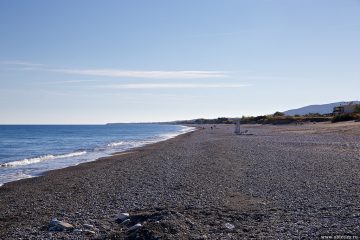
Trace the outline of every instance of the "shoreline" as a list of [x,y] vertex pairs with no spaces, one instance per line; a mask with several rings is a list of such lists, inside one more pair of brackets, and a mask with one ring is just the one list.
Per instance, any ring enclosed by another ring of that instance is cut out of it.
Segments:
[[[350,217],[360,206],[360,201],[357,197],[360,166],[358,155],[360,148],[360,124],[313,124],[297,126],[266,126],[250,125],[242,127],[254,135],[240,136],[233,134],[233,126],[219,125],[212,129],[208,126],[193,132],[183,134],[168,140],[133,149],[129,153],[112,156],[62,169],[49,171],[43,176],[9,183],[0,188],[0,235],[3,239],[22,238],[47,239],[133,239],[137,236],[147,239],[220,239],[224,237],[228,239],[265,238],[316,238],[321,235],[338,233],[355,234],[359,231],[357,218]],[[69,231],[59,232],[49,231],[49,222],[53,217],[69,223],[79,230],[86,230],[85,226],[92,225],[91,233]],[[137,232],[128,232],[129,227],[113,221],[120,212],[130,212],[130,226],[140,222],[142,226]]]
[[[142,148],[145,148],[149,146],[159,144],[184,135],[197,131],[199,129],[194,129],[196,130],[188,131],[190,132],[180,133],[180,134],[170,138],[156,142],[147,144],[140,146],[138,146],[121,151],[115,152],[107,156],[105,156],[88,161],[79,163],[75,165],[72,165],[61,168],[48,170],[36,176],[32,176],[28,178],[25,178],[9,182],[4,183],[1,185],[0,183],[0,189],[1,191],[1,187],[6,186],[4,185],[16,184],[21,181],[25,181],[30,179],[42,177],[46,176],[47,174],[68,169],[73,168],[81,167],[83,165],[90,164],[99,161],[113,160],[114,157],[117,157],[137,152],[137,150],[143,151],[144,149]],[[186,125],[181,125],[184,126]]]
[[[104,153],[104,156],[102,156],[94,158],[89,158],[88,160],[81,162],[77,163],[73,163],[67,166],[51,169],[45,170],[36,174],[21,178],[1,183],[0,184],[0,188],[6,184],[13,182],[19,181],[25,179],[35,178],[40,177],[44,175],[49,171],[53,171],[80,165],[85,163],[97,161],[100,159],[114,156],[115,155],[126,152],[149,145],[154,144],[165,141],[190,132],[196,131],[198,129],[193,127],[181,124],[179,124],[179,126],[186,127],[180,131],[173,134],[169,137],[162,139],[161,138],[158,140],[154,142],[147,143],[141,144],[141,145],[128,148],[121,150],[115,150],[114,152],[108,153]],[[6,168],[8,163],[4,163],[0,164],[0,170],[2,166],[3,167]],[[23,160],[15,160],[11,162],[21,161]],[[75,153],[79,151],[77,151],[72,152]],[[46,160],[49,161],[53,161],[51,160]],[[30,159],[34,158],[32,157],[33,158],[28,158]],[[69,154],[64,154],[67,155]],[[56,156],[58,155],[53,155]],[[36,164],[38,163],[33,163]]]

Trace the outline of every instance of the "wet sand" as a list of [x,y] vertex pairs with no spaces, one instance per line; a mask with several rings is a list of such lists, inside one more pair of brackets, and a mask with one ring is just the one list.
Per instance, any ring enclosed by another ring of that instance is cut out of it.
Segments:
[[[120,154],[65,169],[48,172],[45,176],[9,183],[0,188],[0,239],[174,239],[231,239],[266,238],[270,239],[317,238],[322,235],[360,234],[360,123],[326,123],[280,126],[262,125],[244,125],[242,130],[248,130],[252,135],[233,135],[234,125],[219,125],[212,129],[208,126],[204,129],[182,135],[166,141],[131,150],[125,154]],[[84,224],[92,224],[91,232],[78,231],[60,232],[49,231],[48,224],[53,217],[72,224],[77,229],[86,230]],[[129,212],[132,220],[127,225],[116,223],[115,216],[121,212]],[[127,229],[136,223],[140,223],[144,226],[133,233]]]

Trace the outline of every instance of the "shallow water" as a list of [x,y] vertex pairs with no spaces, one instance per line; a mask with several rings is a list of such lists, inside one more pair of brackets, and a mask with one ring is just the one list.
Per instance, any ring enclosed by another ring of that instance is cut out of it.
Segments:
[[46,171],[74,165],[84,162],[92,161],[100,157],[108,156],[112,153],[122,151],[152,143],[168,139],[175,136],[192,130],[192,128],[176,125],[152,124],[111,124],[109,125],[0,125],[0,185],[4,183],[30,177],[37,176]]

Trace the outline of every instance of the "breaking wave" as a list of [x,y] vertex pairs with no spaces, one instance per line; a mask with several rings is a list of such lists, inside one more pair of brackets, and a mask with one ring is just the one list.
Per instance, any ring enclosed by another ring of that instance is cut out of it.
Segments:
[[[169,129],[166,133],[157,130],[155,134],[139,131],[129,124],[129,133],[120,136],[117,140],[111,133],[105,131],[106,134],[110,134],[112,138],[102,141],[101,134],[100,136],[95,134],[93,139],[83,135],[81,131],[79,137],[83,137],[84,141],[88,141],[91,143],[87,144],[82,142],[79,144],[70,137],[69,139],[67,135],[60,135],[60,144],[63,144],[63,140],[71,140],[70,143],[66,143],[65,147],[74,144],[70,146],[77,147],[78,150],[67,149],[68,153],[62,154],[58,154],[54,151],[50,149],[48,150],[53,154],[46,154],[34,151],[35,156],[14,160],[11,158],[0,163],[0,187],[7,182],[15,181],[20,179],[38,176],[46,171],[63,168],[69,166],[77,165],[81,163],[92,161],[115,153],[120,152],[169,139],[181,134],[187,133],[195,130],[195,128],[182,126],[180,129],[174,130]],[[64,127],[64,126],[53,127],[53,130],[61,131]],[[152,124],[143,129],[147,130],[151,130]],[[127,129],[126,124],[119,129]],[[29,148],[20,148],[19,150],[24,151]],[[69,131],[74,131],[73,126]],[[137,131],[131,132],[132,128]],[[54,138],[52,135],[50,139]],[[122,136],[126,138],[121,139]],[[92,131],[92,128],[88,129]],[[0,143],[0,148],[2,147]]]
[[79,152],[74,152],[66,154],[54,155],[46,155],[38,157],[24,159],[10,162],[1,164],[0,167],[11,167],[27,165],[41,162],[56,159],[67,158],[79,156],[83,155],[87,153],[86,151],[77,151]]
[[120,146],[126,144],[126,142],[122,141],[118,141],[120,142],[113,142],[108,144],[107,146],[110,147],[115,147]]

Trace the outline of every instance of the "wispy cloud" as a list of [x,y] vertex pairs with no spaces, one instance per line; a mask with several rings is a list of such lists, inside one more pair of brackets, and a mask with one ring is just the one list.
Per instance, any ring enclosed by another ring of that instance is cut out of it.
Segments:
[[209,84],[203,83],[199,84],[195,83],[147,83],[145,84],[117,84],[98,86],[100,88],[121,89],[180,89],[211,88],[240,88],[249,86],[251,85],[245,84],[224,83],[218,84]]
[[101,77],[124,78],[133,78],[156,79],[190,79],[213,78],[225,78],[230,76],[224,71],[193,70],[181,70],[177,71],[161,70],[137,70],[115,69],[106,69],[96,68],[86,69],[70,68],[50,67],[42,64],[20,61],[0,61],[0,65],[6,65],[16,67],[18,67],[17,71],[18,70],[40,71],[47,72],[54,72],[66,74],[71,75],[76,75]]
[[95,82],[93,83],[100,82],[104,82],[104,80],[94,79],[85,79],[81,80],[71,80],[58,81],[56,80],[52,81],[40,82],[37,83],[41,84],[51,85],[62,84],[75,84],[90,83]]
[[42,64],[35,63],[23,61],[0,61],[0,65],[18,66],[25,67],[40,67],[45,65]]
[[107,69],[48,69],[48,71],[58,72],[68,74],[83,75],[90,76],[105,77],[128,78],[139,78],[162,79],[185,79],[206,78],[223,78],[228,76],[224,72],[220,71],[145,71],[139,70],[135,71],[131,70]]

